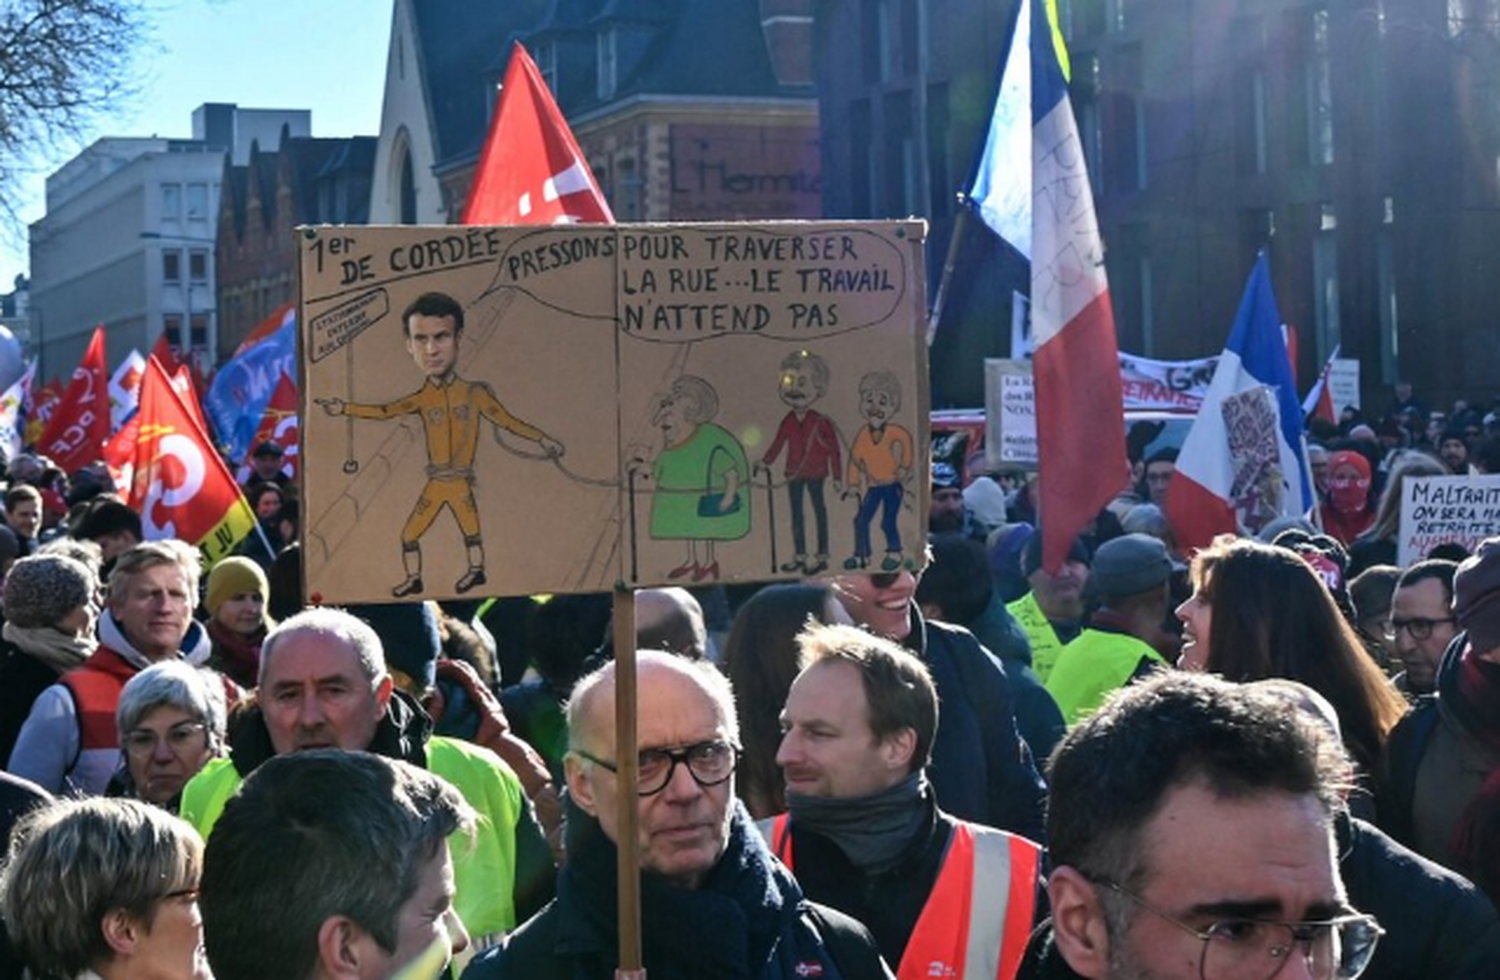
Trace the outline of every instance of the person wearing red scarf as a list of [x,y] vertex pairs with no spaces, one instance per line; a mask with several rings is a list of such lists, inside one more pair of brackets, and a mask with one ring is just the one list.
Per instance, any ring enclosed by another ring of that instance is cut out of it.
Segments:
[[1500,850],[1500,826],[1483,815],[1500,812],[1500,536],[1483,541],[1474,554],[1460,565],[1454,580],[1454,614],[1462,631],[1450,645],[1437,672],[1437,697],[1425,701],[1396,727],[1387,745],[1381,820],[1391,834],[1423,854],[1476,881],[1492,883],[1491,898],[1500,903],[1500,892],[1494,889],[1500,868],[1479,866]]
[[1344,450],[1330,454],[1328,471],[1328,503],[1321,513],[1325,532],[1347,547],[1373,523],[1374,510],[1370,502],[1371,468],[1369,461],[1357,451]]

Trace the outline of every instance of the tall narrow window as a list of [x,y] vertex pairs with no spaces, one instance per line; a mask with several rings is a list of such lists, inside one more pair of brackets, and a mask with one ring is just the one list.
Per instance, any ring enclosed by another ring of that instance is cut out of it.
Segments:
[[1377,278],[1381,368],[1382,382],[1389,384],[1394,383],[1398,378],[1399,348],[1399,323],[1393,224],[1395,219],[1393,198],[1386,197],[1383,221],[1377,237]]
[[1146,188],[1148,179],[1145,108],[1142,93],[1141,47],[1138,43],[1119,47],[1115,67],[1116,95],[1112,101],[1116,109],[1113,130],[1115,135],[1113,156],[1115,168],[1113,183],[1120,190],[1138,190]]
[[175,222],[181,219],[181,185],[176,183],[163,183],[161,187],[161,216],[163,221]]
[[208,216],[208,186],[203,183],[188,183],[186,187],[186,203],[187,209],[186,216],[188,221],[206,221]]
[[399,170],[399,224],[415,225],[417,221],[416,193],[412,159],[409,146],[403,148]]
[[1310,18],[1310,57],[1305,70],[1309,162],[1315,165],[1332,164],[1334,157],[1334,132],[1332,94],[1332,73],[1329,37],[1329,12],[1325,7],[1313,11]]
[[870,101],[861,99],[851,103],[849,112],[850,156],[849,166],[850,180],[850,206],[852,217],[873,217],[873,191],[875,180],[876,156],[873,152],[872,117]]
[[927,97],[927,132],[929,180],[931,192],[930,213],[933,217],[945,216],[952,213],[955,207],[955,197],[953,189],[958,183],[948,175],[950,157],[948,143],[951,122],[947,83],[929,86]]
[[1070,87],[1084,156],[1088,171],[1092,193],[1097,198],[1102,195],[1102,177],[1106,161],[1099,101],[1100,86],[1098,57],[1092,54],[1074,54],[1073,59],[1073,73]]
[[1313,239],[1313,264],[1314,310],[1319,358],[1324,360],[1341,341],[1341,330],[1337,238],[1337,220],[1333,204],[1321,204],[1319,229]]
[[189,253],[189,280],[196,284],[206,283],[208,278],[208,260],[209,254],[206,250],[196,249]]
[[177,284],[181,282],[181,252],[175,249],[162,250],[162,274],[163,282],[169,284]]
[[920,206],[917,184],[917,144],[915,139],[912,100],[909,92],[899,92],[887,96],[884,103],[886,159],[883,173],[884,183],[883,216],[903,216],[915,214]]

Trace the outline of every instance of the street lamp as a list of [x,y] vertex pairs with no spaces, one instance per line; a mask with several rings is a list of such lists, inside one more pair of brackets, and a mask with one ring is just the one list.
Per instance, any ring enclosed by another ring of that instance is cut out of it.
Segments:
[[[202,356],[208,363],[199,365],[200,369],[210,369],[217,361],[217,336],[216,285],[212,269],[213,250],[218,243],[215,238],[151,231],[142,231],[139,236],[141,240],[208,245],[202,280],[209,290],[210,304],[202,313],[205,318]],[[198,350],[193,342],[194,317],[193,302],[194,279],[192,273],[192,251],[188,256],[188,269],[182,270],[179,258],[178,280],[183,286],[185,313],[186,337],[179,333],[178,339],[181,349],[191,357],[197,357]]]

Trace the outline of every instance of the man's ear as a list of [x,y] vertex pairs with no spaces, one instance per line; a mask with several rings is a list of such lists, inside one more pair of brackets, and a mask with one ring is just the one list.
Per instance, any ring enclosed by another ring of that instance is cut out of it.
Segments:
[[1059,952],[1078,975],[1096,980],[1107,977],[1110,959],[1107,923],[1095,885],[1074,867],[1060,866],[1053,871],[1048,882],[1055,943]]
[[348,917],[335,915],[324,920],[317,933],[319,976],[331,980],[362,980],[366,977],[378,976],[376,960],[381,951],[369,933]]
[[394,681],[390,674],[386,674],[377,686],[375,690],[375,700],[383,713],[387,707],[394,689]]
[[115,909],[107,912],[99,925],[104,939],[110,950],[116,955],[131,955],[135,953],[142,925],[138,920],[123,909]]
[[911,762],[916,749],[917,737],[915,729],[907,726],[886,737],[880,744],[881,756],[886,765],[893,770],[911,772]]
[[586,813],[597,818],[597,807],[590,783],[584,770],[584,761],[569,752],[564,759],[565,775],[570,798]]

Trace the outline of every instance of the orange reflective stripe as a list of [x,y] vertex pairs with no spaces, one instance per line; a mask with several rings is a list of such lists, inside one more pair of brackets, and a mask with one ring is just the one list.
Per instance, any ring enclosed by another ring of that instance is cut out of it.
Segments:
[[1036,911],[1040,848],[1026,838],[963,822],[957,823],[933,889],[914,928],[897,973],[898,980],[928,980],[942,977],[966,980],[1015,980]]
[[955,978],[964,976],[968,936],[971,928],[974,875],[974,836],[967,824],[959,823],[951,835],[938,876],[914,927],[896,972],[898,980],[926,980],[930,978]]
[[770,820],[760,822],[766,842],[776,857],[780,859],[789,871],[793,870],[792,845],[789,828],[789,813],[783,813]]
[[1001,945],[997,980],[1015,980],[1035,918],[1040,867],[1040,849],[1036,844],[1021,836],[1011,836],[1009,843],[1011,871],[1011,886],[1005,914],[1005,922]]

